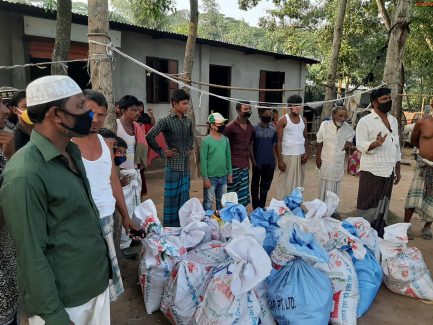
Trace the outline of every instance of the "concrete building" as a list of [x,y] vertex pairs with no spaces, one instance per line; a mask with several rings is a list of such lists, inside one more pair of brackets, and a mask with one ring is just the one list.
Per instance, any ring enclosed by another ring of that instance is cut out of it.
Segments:
[[[196,87],[216,94],[247,100],[275,102],[283,102],[291,94],[296,93],[303,96],[307,64],[319,63],[318,61],[306,58],[263,51],[233,44],[197,38],[197,42],[192,79],[199,82],[245,88],[298,89],[297,91],[281,93],[223,89],[196,84]],[[55,24],[56,14],[37,7],[0,1],[0,32],[2,36],[2,44],[0,48],[0,66],[8,66],[50,61],[55,37]],[[113,44],[123,52],[136,59],[163,72],[174,74],[182,72],[185,46],[187,37],[183,35],[135,26],[117,22],[110,22],[110,34]],[[153,108],[157,119],[167,114],[170,106],[169,101],[170,91],[178,86],[155,74],[147,73],[142,67],[116,54],[116,58],[113,72],[114,96],[117,99],[126,94],[134,95]],[[204,95],[200,97],[198,93],[193,92],[193,101],[198,124],[205,124],[209,113],[213,111],[218,111],[230,118],[236,117],[235,104],[217,98]],[[49,68],[30,67],[7,70],[0,70],[0,86],[11,86],[23,89],[32,79],[49,74]],[[87,40],[87,16],[73,14],[70,59],[87,58],[88,47]],[[89,78],[85,62],[75,62],[69,64],[68,74],[84,88],[89,87]],[[257,120],[257,113],[253,113],[253,120]]]

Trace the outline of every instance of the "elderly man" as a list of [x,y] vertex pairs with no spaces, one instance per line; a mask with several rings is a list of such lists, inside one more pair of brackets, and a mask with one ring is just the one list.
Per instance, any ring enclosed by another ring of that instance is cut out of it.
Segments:
[[316,160],[316,165],[320,170],[320,177],[319,196],[320,200],[325,201],[327,191],[331,191],[338,195],[340,194],[340,185],[344,175],[345,150],[350,148],[355,133],[352,127],[346,121],[348,115],[346,107],[341,106],[333,108],[332,115],[332,120],[323,121],[317,134],[317,140],[318,144]]
[[110,303],[108,286],[110,275],[110,261],[106,244],[101,230],[98,210],[93,201],[89,184],[78,146],[71,141],[71,137],[80,137],[88,135],[91,127],[93,113],[84,105],[85,99],[78,85],[69,76],[47,76],[38,79],[29,84],[26,90],[29,117],[35,124],[29,143],[14,155],[4,170],[0,193],[0,205],[16,247],[18,266],[18,277],[21,289],[25,292],[23,296],[25,309],[30,318],[30,325],[38,324],[57,325],[101,325],[110,324]]
[[[433,220],[433,117],[427,116],[418,120],[412,133],[411,140],[412,144],[420,149],[417,158],[417,165],[407,197],[405,208],[405,215],[404,222],[410,222],[412,216],[414,212],[418,214],[425,223],[421,233],[423,239],[430,240],[432,239],[431,225]],[[413,239],[414,236],[410,228],[408,234],[409,239]]]
[[277,156],[278,160],[277,181],[277,198],[281,200],[292,192],[296,187],[303,187],[305,170],[305,165],[308,159],[308,151],[307,122],[305,118],[301,116],[302,102],[302,98],[297,95],[290,95],[287,100],[289,113],[279,119],[277,126]]
[[401,154],[399,140],[399,128],[397,119],[390,114],[392,103],[390,95],[390,89],[383,87],[372,91],[370,97],[371,104],[373,109],[370,114],[360,119],[356,129],[356,135],[357,149],[362,153],[360,165],[360,175],[357,205],[358,213],[368,220],[372,225],[378,231],[379,235],[383,235],[383,228],[388,221],[389,207],[393,184],[397,184],[400,180],[400,164]]

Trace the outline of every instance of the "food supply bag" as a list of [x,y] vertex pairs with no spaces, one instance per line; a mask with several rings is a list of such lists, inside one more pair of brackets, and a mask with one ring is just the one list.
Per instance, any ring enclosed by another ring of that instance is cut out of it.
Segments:
[[188,252],[172,271],[164,289],[161,304],[161,310],[170,322],[177,325],[189,325],[196,309],[202,301],[206,286],[209,282],[214,268],[219,265],[228,258],[222,242],[208,242]]
[[370,223],[365,219],[361,217],[348,217],[343,222],[343,227],[349,223],[355,228],[355,234],[361,241],[364,245],[366,247],[373,251],[377,261],[380,263],[380,251],[378,243],[379,239],[377,231],[371,227]]
[[247,218],[244,223],[240,224],[235,219],[233,222],[233,239],[226,245],[225,249],[230,257],[227,261],[214,270],[209,284],[207,287],[203,302],[199,306],[193,318],[192,324],[226,325],[233,324],[259,324],[259,322],[271,325],[275,323],[267,305],[267,301],[263,299],[261,301],[259,292],[255,288],[269,275],[272,268],[270,258],[252,233],[248,229],[250,226]]
[[[349,249],[349,253],[352,257],[352,260],[356,270],[358,277],[360,296],[357,313],[358,318],[364,316],[371,306],[381,286],[383,275],[382,269],[376,258],[374,252],[367,247],[365,257],[361,259],[354,255],[353,249]],[[356,237],[357,233],[356,227],[347,222],[343,224],[344,228]]]
[[146,200],[135,209],[133,215],[133,220],[136,227],[145,230],[146,236],[142,241],[143,248],[140,259],[138,272],[140,285],[142,290],[146,311],[149,314],[159,310],[164,286],[168,279],[176,263],[181,260],[186,251],[177,235],[166,234],[157,216],[156,208],[152,200]]
[[384,274],[384,280],[385,284],[390,290],[399,294],[426,300],[433,300],[433,282],[429,271],[423,259],[421,252],[416,247],[407,247],[408,238],[407,237],[407,231],[410,226],[410,223],[399,223],[384,228],[384,240],[379,241],[379,246],[382,256],[382,267]]
[[283,229],[280,239],[276,247],[272,253],[271,258],[274,268],[269,277],[268,298],[270,308],[275,319],[278,324],[318,324],[328,325],[332,308],[332,287],[329,277],[323,272],[312,266],[313,263],[329,263],[329,258],[326,252],[317,242],[314,238],[312,234],[303,232],[296,223],[292,229]]
[[250,218],[252,224],[259,227],[263,227],[266,231],[266,236],[263,245],[263,247],[268,254],[272,254],[271,253],[277,244],[280,234],[279,235],[280,229],[278,225],[279,216],[275,211],[271,209],[267,210],[261,209],[263,208],[259,208],[251,213]]
[[224,208],[219,211],[219,215],[224,223],[221,228],[220,233],[221,237],[228,238],[232,237],[231,233],[232,225],[232,221],[235,220],[241,222],[248,218],[247,211],[243,205],[239,204],[235,204],[227,202]]
[[299,217],[304,218],[304,212],[301,207],[303,200],[303,196],[302,191],[303,193],[303,189],[302,187],[298,187],[294,189],[290,195],[284,198],[284,202],[289,209],[290,209],[292,213]]

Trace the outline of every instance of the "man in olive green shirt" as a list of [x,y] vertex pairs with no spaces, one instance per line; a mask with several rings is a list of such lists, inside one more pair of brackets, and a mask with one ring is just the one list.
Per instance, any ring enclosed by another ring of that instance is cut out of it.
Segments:
[[19,283],[23,293],[25,310],[30,317],[30,324],[65,325],[103,325],[110,324],[108,286],[110,274],[110,267],[107,249],[100,227],[98,211],[92,199],[89,185],[78,147],[69,140],[73,137],[82,136],[89,132],[92,119],[90,110],[84,106],[84,98],[78,85],[67,76],[48,76],[36,80],[27,86],[28,113],[35,125],[30,142],[14,155],[4,170],[0,192],[0,207],[3,211],[9,229],[16,245]]

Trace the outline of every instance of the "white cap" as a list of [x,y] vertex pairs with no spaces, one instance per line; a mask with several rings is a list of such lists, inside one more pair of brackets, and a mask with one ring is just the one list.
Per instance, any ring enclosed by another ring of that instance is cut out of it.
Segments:
[[27,107],[29,107],[54,101],[70,97],[74,95],[82,93],[81,89],[75,81],[68,76],[60,75],[53,75],[39,78],[33,81],[27,86],[26,91]]
[[216,112],[209,115],[208,120],[209,123],[222,123],[226,121],[227,119],[224,118],[220,113]]

